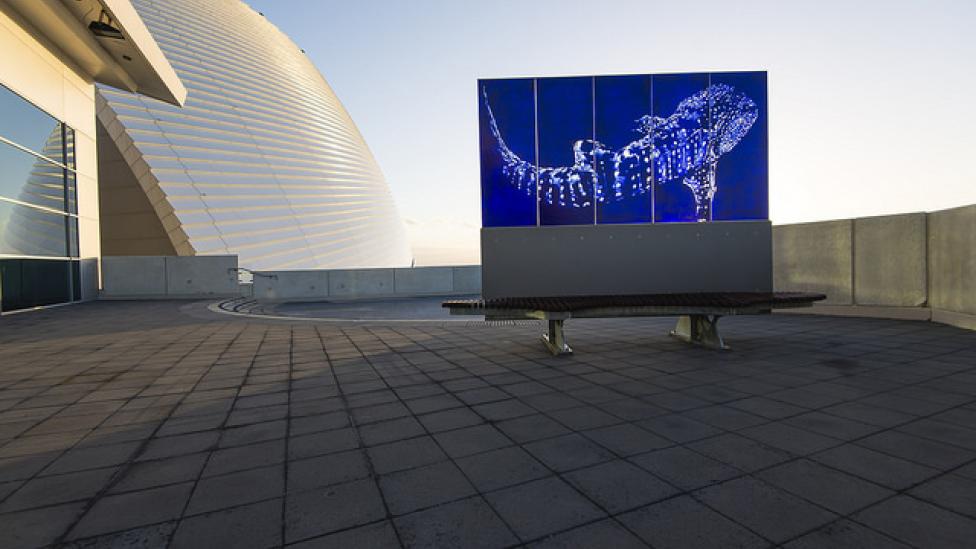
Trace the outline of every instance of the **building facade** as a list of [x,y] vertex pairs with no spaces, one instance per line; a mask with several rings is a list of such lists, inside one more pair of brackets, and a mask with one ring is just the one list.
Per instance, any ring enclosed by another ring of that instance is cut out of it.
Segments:
[[100,230],[95,110],[95,82],[150,96],[177,106],[184,100],[185,90],[128,0],[0,0],[0,205],[0,313],[96,298],[99,286]]
[[189,92],[183,108],[143,96],[105,87],[98,88],[99,162],[101,169],[101,244],[104,255],[167,255],[236,254],[242,267],[262,270],[409,266],[411,258],[404,227],[384,177],[360,133],[328,83],[298,46],[257,12],[239,0],[136,0],[132,2]]

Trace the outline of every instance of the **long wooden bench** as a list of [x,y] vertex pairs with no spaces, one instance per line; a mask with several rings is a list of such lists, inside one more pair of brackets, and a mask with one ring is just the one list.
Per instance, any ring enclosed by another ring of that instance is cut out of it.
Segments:
[[566,341],[562,324],[571,318],[596,318],[658,316],[680,316],[672,335],[687,342],[715,349],[728,349],[718,332],[717,324],[720,317],[753,314],[766,314],[777,308],[807,307],[827,296],[821,294],[789,292],[771,293],[703,293],[608,296],[554,297],[456,300],[445,301],[442,307],[449,308],[452,315],[484,315],[487,320],[506,320],[537,319],[548,323],[548,330],[541,338],[553,356],[573,352]]

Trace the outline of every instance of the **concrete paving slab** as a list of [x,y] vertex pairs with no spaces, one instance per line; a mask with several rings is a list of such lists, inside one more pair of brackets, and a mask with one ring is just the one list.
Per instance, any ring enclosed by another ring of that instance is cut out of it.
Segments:
[[102,302],[0,318],[0,522],[8,544],[147,545],[300,543],[305,547],[569,545],[704,546],[715,539],[746,546],[782,543],[789,547],[923,544],[920,534],[950,546],[966,538],[974,513],[970,485],[976,481],[976,333],[915,321],[788,316],[727,319],[726,333],[735,350],[718,354],[684,346],[667,337],[671,319],[577,320],[573,336],[588,353],[554,359],[535,343],[533,325],[466,322],[328,323],[239,319],[210,313],[204,303]]

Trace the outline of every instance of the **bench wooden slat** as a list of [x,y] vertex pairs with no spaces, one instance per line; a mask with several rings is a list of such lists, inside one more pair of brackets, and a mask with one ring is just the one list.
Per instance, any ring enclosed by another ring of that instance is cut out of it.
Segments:
[[453,309],[533,310],[555,312],[572,312],[590,309],[628,307],[648,307],[721,308],[730,309],[763,306],[774,308],[809,304],[826,298],[824,294],[796,292],[759,293],[697,293],[633,295],[507,298],[486,300],[478,299],[445,301],[441,306]]

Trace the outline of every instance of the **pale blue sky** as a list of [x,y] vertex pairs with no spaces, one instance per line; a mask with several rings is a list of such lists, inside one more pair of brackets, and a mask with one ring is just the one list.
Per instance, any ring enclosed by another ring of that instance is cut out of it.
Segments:
[[976,102],[969,96],[976,88],[976,33],[976,1],[733,1],[663,2],[648,0],[563,1],[375,0],[247,0],[304,49],[340,97],[374,153],[411,228],[415,249],[422,263],[436,262],[430,252],[440,249],[441,261],[476,259],[480,219],[476,79],[486,77],[746,70],[769,70],[770,152],[770,210],[773,221],[779,223],[926,210],[976,203],[976,164],[973,159]]

